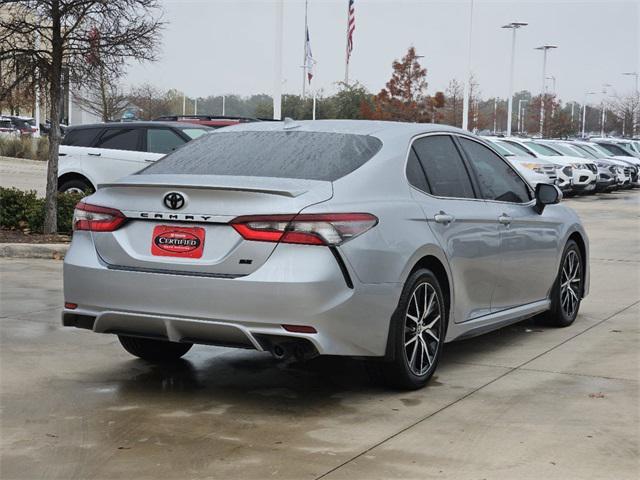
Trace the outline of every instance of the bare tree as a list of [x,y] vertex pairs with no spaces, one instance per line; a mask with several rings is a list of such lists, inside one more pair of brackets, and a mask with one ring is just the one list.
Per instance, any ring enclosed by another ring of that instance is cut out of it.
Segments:
[[51,130],[49,136],[49,148],[44,230],[46,234],[57,231],[56,212],[56,203],[58,164],[58,154],[60,139],[60,108],[62,97],[63,72],[67,74],[74,85],[83,85],[99,67],[113,76],[122,70],[125,60],[134,59],[142,61],[155,59],[162,24],[158,0],[4,0],[0,20],[0,62],[19,55],[24,65],[28,65],[28,73],[11,83],[8,92],[0,93],[0,101],[3,95],[10,95],[21,82],[32,84],[36,79],[46,82],[49,90]]
[[449,83],[445,91],[445,104],[443,118],[443,123],[454,126],[460,126],[462,118],[463,86],[456,79],[452,79]]
[[72,96],[77,104],[85,111],[99,117],[105,122],[114,119],[122,114],[130,103],[128,97],[118,84],[116,80],[110,76],[104,68],[98,67],[94,78],[89,79],[84,87]]
[[611,102],[610,106],[616,116],[620,119],[626,134],[629,134],[634,137],[638,136],[640,128],[639,122],[640,116],[640,97],[635,92],[629,94],[616,96]]

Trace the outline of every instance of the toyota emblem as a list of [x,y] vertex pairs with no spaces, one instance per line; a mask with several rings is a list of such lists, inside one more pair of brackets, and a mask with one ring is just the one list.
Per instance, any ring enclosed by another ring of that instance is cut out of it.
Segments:
[[168,192],[164,197],[163,202],[166,207],[172,210],[177,210],[182,208],[185,204],[185,199],[183,195],[177,192]]

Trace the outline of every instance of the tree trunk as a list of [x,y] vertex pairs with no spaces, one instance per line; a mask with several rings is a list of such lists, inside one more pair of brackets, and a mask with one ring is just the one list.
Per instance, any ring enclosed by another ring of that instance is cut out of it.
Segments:
[[49,133],[49,144],[45,209],[44,233],[48,234],[57,233],[57,186],[59,146],[61,137],[60,132],[60,115],[62,64],[62,44],[60,14],[58,1],[54,0],[51,7],[52,33],[52,55],[50,85],[50,95],[51,99],[50,112],[51,127]]

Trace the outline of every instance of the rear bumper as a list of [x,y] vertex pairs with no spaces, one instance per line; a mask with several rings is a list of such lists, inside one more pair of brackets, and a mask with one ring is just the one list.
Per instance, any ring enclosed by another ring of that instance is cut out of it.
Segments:
[[[320,354],[359,356],[381,356],[385,354],[389,322],[400,294],[401,284],[360,284],[352,274],[353,288],[349,288],[335,258],[328,248],[302,245],[279,245],[266,263],[250,275],[236,278],[218,278],[110,269],[97,254],[90,236],[85,232],[77,232],[64,262],[64,301],[78,304],[76,309],[62,311],[63,324],[91,329],[95,332],[125,334],[182,342],[227,345],[265,350],[262,337],[286,337],[307,339]],[[281,325],[302,325],[315,327],[317,334],[287,332]]]

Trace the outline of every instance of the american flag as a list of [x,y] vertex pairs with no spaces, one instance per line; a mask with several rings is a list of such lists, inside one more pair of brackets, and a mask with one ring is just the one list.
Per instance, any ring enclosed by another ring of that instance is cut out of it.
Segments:
[[349,0],[348,11],[347,39],[347,63],[349,59],[351,54],[353,48],[353,35],[355,28],[355,13],[354,0]]

